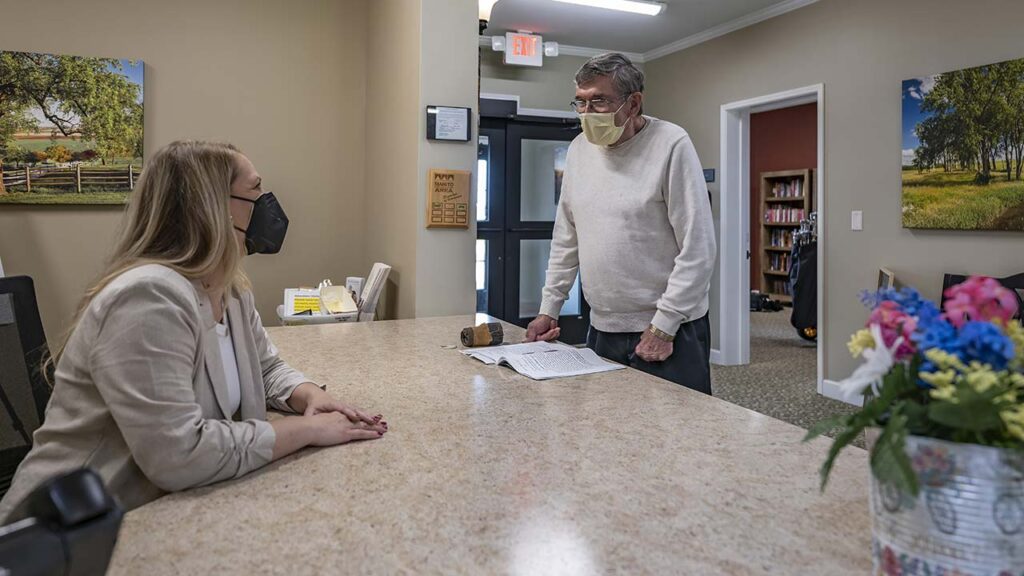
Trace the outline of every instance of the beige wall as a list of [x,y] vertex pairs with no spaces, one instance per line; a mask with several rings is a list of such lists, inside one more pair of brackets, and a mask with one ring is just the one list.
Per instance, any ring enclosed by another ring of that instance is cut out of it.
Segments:
[[502,63],[502,53],[493,51],[490,47],[480,47],[480,60],[481,92],[496,94],[519,95],[521,107],[565,111],[570,111],[568,105],[574,95],[574,84],[573,79],[577,70],[588,60],[584,57],[568,56],[560,56],[553,58],[545,58],[543,67],[539,68],[508,66]]
[[[443,2],[425,0],[421,22],[419,124],[420,151],[417,196],[418,216],[416,317],[474,313],[475,307],[475,223],[471,220],[470,230],[425,228],[426,195],[428,169],[435,168],[475,171],[477,153],[476,126],[478,75],[477,67],[478,17],[476,0],[447,0]],[[427,141],[423,112],[428,105],[471,107],[474,112],[469,143]],[[476,189],[474,177],[471,181],[471,192]]]
[[384,261],[393,267],[386,308],[388,319],[473,313],[475,307],[474,256],[475,230],[426,230],[425,223],[427,171],[431,168],[474,170],[476,154],[475,129],[470,143],[437,143],[426,140],[425,109],[427,105],[465,106],[477,111],[476,4],[475,0],[452,0],[442,3],[431,0],[374,0],[369,7],[370,62],[367,83],[368,114],[367,159],[366,250],[369,262]]
[[[690,132],[705,166],[719,168],[719,107],[725,103],[818,83],[825,84],[826,223],[826,325],[830,333],[826,349],[826,378],[843,378],[855,366],[844,345],[849,334],[863,324],[867,317],[857,298],[859,290],[875,286],[878,267],[890,267],[901,281],[918,286],[927,297],[938,298],[943,272],[967,272],[1002,276],[1022,270],[1021,234],[916,231],[900,227],[901,80],[913,77],[1023,57],[1019,23],[1024,17],[1024,4],[1014,0],[967,2],[956,0],[823,0],[810,6],[646,64],[650,113],[677,122]],[[863,210],[864,231],[849,230],[850,211]]]
[[[291,220],[288,239],[280,256],[251,256],[245,264],[254,282],[259,310],[269,324],[276,323],[274,312],[285,286],[365,272],[364,237],[364,136],[366,129],[366,53],[367,37],[365,0],[182,0],[144,3],[129,0],[51,1],[44,5],[27,0],[4,0],[0,29],[2,49],[144,59],[145,63],[145,147],[147,154],[178,138],[212,138],[232,141],[251,157],[269,189],[277,193]],[[87,283],[99,273],[120,220],[120,209],[0,206],[0,252],[7,274],[29,274],[35,278],[45,327],[51,342],[64,330]]]
[[418,94],[418,80],[420,76],[420,0],[375,0],[370,2],[368,19],[369,57],[366,87],[368,127],[367,131],[366,265],[381,261],[393,266],[386,297],[386,318],[408,318],[416,316],[416,247],[421,219],[417,204],[419,143],[419,126],[422,114]]

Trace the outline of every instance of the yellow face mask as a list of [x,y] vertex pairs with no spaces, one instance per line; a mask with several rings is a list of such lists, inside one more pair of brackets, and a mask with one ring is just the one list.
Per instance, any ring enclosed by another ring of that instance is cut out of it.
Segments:
[[621,137],[624,131],[625,125],[621,126],[616,126],[615,121],[615,117],[625,104],[625,101],[615,112],[601,113],[581,113],[577,115],[580,117],[582,129],[588,141],[595,145],[608,147],[616,143]]

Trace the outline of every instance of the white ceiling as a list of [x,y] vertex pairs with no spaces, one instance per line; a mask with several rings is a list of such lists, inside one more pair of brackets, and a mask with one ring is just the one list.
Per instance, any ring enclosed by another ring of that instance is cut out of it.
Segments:
[[654,56],[660,55],[658,49],[709,31],[735,29],[747,25],[810,3],[805,0],[660,0],[668,6],[660,15],[651,17],[548,0],[499,0],[494,6],[490,24],[484,35],[500,35],[508,31],[527,30],[543,35],[546,41],[551,40],[567,45],[640,54],[655,52]]

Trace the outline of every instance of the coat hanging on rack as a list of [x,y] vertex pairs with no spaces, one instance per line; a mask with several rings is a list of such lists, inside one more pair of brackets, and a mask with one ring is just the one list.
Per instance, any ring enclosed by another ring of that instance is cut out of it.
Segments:
[[802,338],[812,341],[816,341],[817,331],[817,213],[812,212],[807,219],[801,221],[799,231],[795,233],[791,256],[790,281],[793,298],[793,308],[791,316],[791,323]]

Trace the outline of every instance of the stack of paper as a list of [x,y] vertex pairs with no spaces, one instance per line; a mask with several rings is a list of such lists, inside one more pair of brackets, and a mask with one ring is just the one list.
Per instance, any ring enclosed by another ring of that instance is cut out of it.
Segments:
[[592,350],[586,348],[578,349],[561,343],[534,342],[521,344],[480,348],[464,349],[462,353],[490,365],[503,364],[532,379],[541,380],[611,371],[625,368],[625,366],[609,362],[601,358]]

